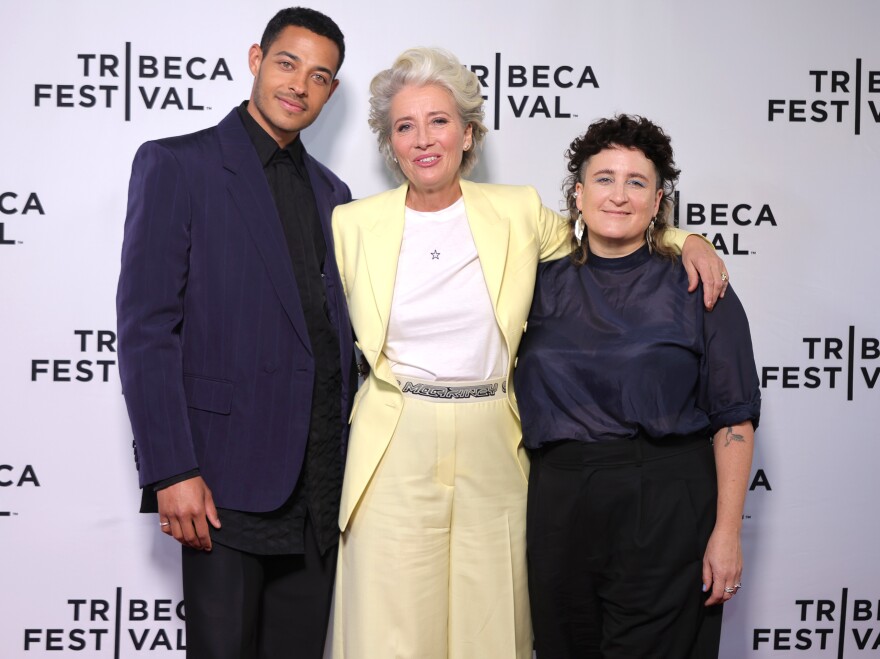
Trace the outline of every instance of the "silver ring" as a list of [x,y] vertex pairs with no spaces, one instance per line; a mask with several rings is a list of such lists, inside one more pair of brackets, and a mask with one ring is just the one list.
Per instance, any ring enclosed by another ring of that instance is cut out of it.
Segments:
[[724,282],[728,281],[729,278],[727,273],[726,272],[722,272],[720,276],[720,277],[723,283]]
[[170,526],[171,523],[168,521],[164,521],[166,522],[161,522],[159,523],[160,527]]
[[735,594],[736,592],[736,588],[735,586],[733,587],[726,587],[724,588],[724,592],[730,594]]
[[742,583],[735,583],[733,587],[734,589],[738,589],[737,590],[742,588]]

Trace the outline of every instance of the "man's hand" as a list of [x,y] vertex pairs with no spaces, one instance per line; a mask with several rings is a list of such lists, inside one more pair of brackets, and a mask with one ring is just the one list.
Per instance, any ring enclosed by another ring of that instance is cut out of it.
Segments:
[[220,528],[220,523],[210,490],[199,475],[157,491],[160,526],[164,533],[171,535],[182,544],[198,550],[210,551],[212,547],[208,524],[208,520],[216,528]]
[[722,259],[718,257],[713,247],[701,237],[696,235],[691,235],[686,239],[681,252],[681,259],[688,276],[688,291],[693,292],[702,280],[704,295],[704,304],[707,310],[711,310],[719,297],[723,298],[728,285],[729,279],[726,268]]

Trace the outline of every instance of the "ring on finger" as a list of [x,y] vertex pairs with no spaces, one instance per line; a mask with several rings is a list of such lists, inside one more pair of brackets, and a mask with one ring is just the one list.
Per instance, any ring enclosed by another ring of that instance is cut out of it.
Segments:
[[159,522],[160,527],[166,527],[171,525],[170,521],[160,521],[160,524]]
[[731,587],[726,587],[724,588],[724,592],[732,595],[735,594],[737,589],[735,585]]
[[729,278],[728,274],[726,272],[722,272],[720,276],[722,282],[727,282]]

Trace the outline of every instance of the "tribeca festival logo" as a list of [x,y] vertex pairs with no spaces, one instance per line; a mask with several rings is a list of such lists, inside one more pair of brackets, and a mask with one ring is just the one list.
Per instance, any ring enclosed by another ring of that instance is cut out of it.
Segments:
[[111,654],[116,659],[132,651],[174,651],[186,649],[184,623],[185,619],[184,602],[167,599],[127,599],[123,597],[122,587],[116,587],[114,599],[73,598],[67,599],[69,622],[51,627],[24,628],[23,633],[23,650],[41,655],[46,652],[57,651],[89,652]]
[[78,355],[79,359],[51,358],[31,359],[31,381],[74,382],[109,382],[111,369],[116,365],[116,333],[110,330],[93,330],[82,329],[73,331],[79,351]]
[[673,225],[677,227],[681,226],[689,231],[698,232],[710,240],[717,251],[725,255],[747,255],[757,253],[747,247],[748,241],[744,233],[778,226],[778,221],[769,203],[755,202],[720,203],[690,202],[682,205],[680,198],[680,190],[673,193]]
[[488,92],[483,97],[487,102],[493,116],[493,128],[499,131],[502,112],[512,114],[514,119],[533,118],[557,119],[579,117],[566,105],[565,98],[571,91],[600,88],[594,69],[589,65],[547,64],[502,64],[502,54],[496,52],[493,65],[479,64],[465,65],[468,69],[475,73],[481,85]]
[[880,339],[866,336],[858,337],[854,326],[849,326],[847,335],[842,337],[802,337],[807,365],[762,366],[761,371],[761,388],[778,387],[784,389],[829,389],[846,390],[847,401],[853,401],[857,387],[873,391],[880,380]]
[[863,124],[880,123],[880,96],[869,97],[880,93],[880,70],[863,71],[862,58],[856,58],[853,70],[837,69],[814,69],[808,71],[809,86],[805,85],[804,97],[797,99],[768,99],[768,122],[852,124],[855,135],[860,135]]
[[[0,464],[0,488],[8,488],[12,487],[19,488],[41,487],[40,481],[34,466],[30,464],[20,465]],[[0,518],[6,518],[16,516],[20,513],[10,510],[0,509]]]
[[19,215],[23,217],[32,214],[44,216],[46,212],[37,192],[2,191],[0,195],[0,228],[0,246],[22,244],[22,241],[18,241],[6,233],[6,220]]
[[791,626],[783,628],[754,628],[752,635],[752,650],[803,651],[808,653],[800,656],[810,657],[825,656],[846,659],[864,651],[875,652],[880,649],[880,599],[854,599],[849,603],[849,588],[842,588],[839,599],[797,599],[793,602],[798,621]]
[[210,110],[196,90],[196,86],[206,81],[224,80],[233,81],[232,75],[225,59],[196,56],[133,54],[131,42],[125,42],[123,54],[103,53],[77,53],[76,63],[79,79],[73,81],[69,78],[61,82],[38,82],[34,84],[34,107],[123,109],[125,121],[130,121],[134,105],[149,110],[164,110],[193,111]]

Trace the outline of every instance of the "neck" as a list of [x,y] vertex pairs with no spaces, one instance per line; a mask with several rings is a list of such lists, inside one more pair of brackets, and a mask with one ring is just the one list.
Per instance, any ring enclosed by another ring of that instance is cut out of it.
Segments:
[[423,212],[432,212],[442,210],[449,207],[459,199],[462,195],[461,188],[457,178],[451,185],[439,190],[434,190],[418,189],[410,183],[406,197],[406,206],[412,210]]
[[592,235],[588,230],[587,235],[589,243],[589,251],[598,256],[604,258],[620,258],[629,255],[641,248],[647,242],[643,239],[636,241],[618,241],[602,239]]
[[252,97],[247,106],[247,112],[268,135],[278,144],[279,148],[283,149],[294,141],[299,136],[299,131],[288,132],[286,131],[279,131],[272,126],[264,117],[257,107]]

